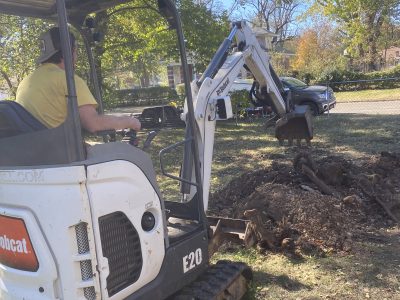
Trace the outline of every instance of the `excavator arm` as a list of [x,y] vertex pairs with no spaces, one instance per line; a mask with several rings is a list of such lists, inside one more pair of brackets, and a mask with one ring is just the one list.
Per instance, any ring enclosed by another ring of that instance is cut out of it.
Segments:
[[[280,81],[272,68],[268,53],[263,50],[251,29],[244,21],[233,23],[231,32],[220,46],[201,78],[191,83],[196,123],[199,149],[203,183],[203,195],[204,209],[207,211],[215,128],[216,121],[228,119],[233,116],[232,107],[229,95],[230,88],[244,66],[251,72],[258,83],[258,95],[263,104],[271,106],[279,118],[276,123],[276,136],[281,143],[286,139],[291,143],[295,140],[305,139],[309,143],[312,138],[312,119],[307,107],[293,106],[290,102],[290,95],[283,97],[284,92]],[[187,186],[182,190],[190,200],[195,192],[195,188]],[[195,176],[190,168],[184,168],[184,175],[189,179]],[[232,46],[236,39],[236,45],[232,52]],[[186,107],[182,116],[185,120]],[[186,160],[187,164],[192,164],[191,160]]]

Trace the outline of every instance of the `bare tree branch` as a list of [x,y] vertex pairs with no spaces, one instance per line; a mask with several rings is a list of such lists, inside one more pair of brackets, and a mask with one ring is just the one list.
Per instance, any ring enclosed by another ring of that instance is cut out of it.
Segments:
[[15,95],[14,87],[11,81],[11,80],[8,75],[4,70],[1,70],[0,72],[2,76],[5,80],[6,81],[10,91]]
[[289,32],[288,28],[294,21],[294,17],[300,6],[300,0],[288,0],[284,1],[274,0],[248,0],[247,4],[253,8],[255,12],[255,18],[259,26],[263,27],[272,32],[278,35],[278,41],[282,41],[287,39]]

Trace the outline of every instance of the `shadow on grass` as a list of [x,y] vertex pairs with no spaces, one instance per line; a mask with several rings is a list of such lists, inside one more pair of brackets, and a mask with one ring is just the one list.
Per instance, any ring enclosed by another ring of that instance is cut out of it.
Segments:
[[354,243],[354,255],[337,259],[334,257],[319,260],[321,267],[330,272],[337,272],[339,278],[347,282],[355,282],[360,283],[366,286],[382,288],[389,290],[397,291],[398,287],[398,282],[400,278],[399,268],[400,264],[400,233],[390,235],[386,234],[377,236],[366,232],[365,241]]
[[[263,126],[263,118],[250,123],[243,122],[236,125],[234,120],[218,122],[216,129],[212,170],[212,191],[219,189],[232,179],[243,173],[268,166],[273,160],[290,161],[301,150],[309,149],[305,147],[280,147],[274,136],[274,129],[270,128],[266,131]],[[400,143],[400,118],[394,115],[331,114],[315,117],[315,132],[311,150],[315,157],[330,155],[343,155],[349,158],[357,158],[386,151],[399,151]],[[156,138],[151,149],[151,153],[157,174],[160,174],[158,158],[158,152],[164,148],[183,139],[184,129],[162,131]],[[168,157],[165,165],[172,167],[174,171],[179,173],[179,167],[182,160],[182,151],[176,150],[176,159]]]
[[[310,150],[317,156],[345,154],[348,158],[357,158],[368,155],[380,153],[382,151],[398,151],[400,144],[400,118],[395,115],[372,115],[350,114],[332,114],[316,117],[315,122],[314,139]],[[219,123],[216,132],[214,159],[214,174],[218,177],[221,171],[222,175],[231,174],[238,174],[249,171],[264,165],[266,160],[285,159],[291,159],[299,152],[309,148],[305,147],[280,147],[274,136],[274,129],[270,128],[266,131],[263,127],[263,122],[261,118],[254,123],[241,123],[237,125],[233,122],[227,122]]]
[[[257,282],[258,285],[261,285],[266,287],[271,286],[277,286],[287,291],[293,292],[298,291],[305,290],[309,291],[313,288],[309,285],[304,284],[296,280],[295,280],[286,275],[274,275],[270,274],[260,271],[253,271],[254,282]],[[249,292],[248,299],[253,299],[252,296],[254,297],[254,286]],[[253,289],[253,294],[252,292]]]
[[[346,147],[362,154],[372,154],[383,150],[394,149],[399,146],[400,130],[400,118],[396,115],[376,115],[354,114],[333,114],[329,115],[323,115],[315,118],[313,148],[317,148]],[[217,129],[216,143],[222,143],[228,138],[242,150],[244,146],[254,150],[270,147],[279,148],[278,143],[274,137],[274,130],[271,128],[265,131],[262,125],[263,121],[260,119],[253,123],[240,123],[237,127],[234,122],[225,122],[217,125],[221,128]]]
[[398,151],[400,134],[400,118],[396,115],[374,115],[352,114],[334,114],[330,115],[323,115],[315,119],[315,135],[317,142],[317,146],[324,148],[329,147],[343,147],[361,154],[375,154],[381,151]]

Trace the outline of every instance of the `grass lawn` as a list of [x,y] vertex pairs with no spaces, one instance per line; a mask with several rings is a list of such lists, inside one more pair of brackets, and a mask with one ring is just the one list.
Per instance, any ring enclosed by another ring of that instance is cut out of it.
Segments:
[[337,102],[347,102],[370,101],[381,101],[400,100],[400,88],[396,89],[373,90],[352,91],[350,92],[336,92],[335,94]]
[[[331,114],[319,116],[315,119],[314,138],[312,142],[312,153],[318,156],[330,154],[338,154],[353,159],[360,159],[372,154],[378,154],[382,151],[400,152],[400,118],[396,115],[384,115],[380,116],[353,114]],[[297,152],[295,147],[280,146],[275,138],[273,129],[264,130],[261,121],[239,123],[238,127],[233,121],[225,121],[217,124],[213,158],[211,192],[221,188],[233,178],[243,173],[265,166],[269,166],[274,158],[281,157],[293,158]],[[161,131],[152,144],[151,153],[157,174],[161,174],[158,161],[158,154],[161,149],[183,139],[183,129]],[[169,200],[179,193],[179,186],[176,181],[159,175],[158,180],[162,191]],[[178,176],[183,148],[181,147],[174,151],[172,155],[166,156],[167,171]]]
[[352,299],[400,299],[400,275],[398,271],[400,259],[396,246],[382,242],[359,245],[366,251],[355,255],[343,256],[332,255],[324,258],[305,257],[300,260],[294,260],[280,254],[267,254],[267,256],[258,254],[256,250],[238,250],[233,253],[220,253],[213,260],[224,259],[245,262],[252,267],[254,279],[249,291],[244,300],[263,299],[291,299],[295,300],[304,299]]
[[[333,255],[323,258],[305,257],[301,260],[293,260],[281,254],[269,253],[265,256],[258,253],[255,249],[247,250],[236,250],[217,254],[213,259],[228,259],[247,262],[254,271],[254,279],[246,299],[400,299],[400,233],[397,226],[386,233],[388,239],[369,242],[356,247],[363,250],[347,256]],[[383,151],[400,152],[400,117],[392,115],[376,116],[352,114],[333,114],[317,117],[315,124],[315,135],[312,150],[313,156],[323,156],[329,154],[341,155],[355,161]],[[272,130],[266,133],[260,121],[249,123],[242,122],[237,126],[233,121],[218,123],[216,135],[213,164],[211,190],[212,192],[223,187],[233,178],[244,172],[270,165],[274,158],[293,158],[296,153],[296,147],[281,147],[273,137]],[[162,131],[154,141],[151,153],[159,175],[158,152],[162,148],[182,139],[183,130]],[[175,181],[158,176],[160,187],[166,199],[174,199],[179,193],[179,185]],[[170,157],[165,158],[169,171],[179,175],[179,158],[182,151],[177,151]]]

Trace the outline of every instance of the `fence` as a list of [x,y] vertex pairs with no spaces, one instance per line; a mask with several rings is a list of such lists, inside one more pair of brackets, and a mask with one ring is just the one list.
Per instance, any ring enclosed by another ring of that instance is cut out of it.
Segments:
[[328,81],[325,85],[331,87],[335,92],[340,91],[354,91],[370,89],[387,89],[400,88],[400,77],[394,77],[390,78],[373,79],[359,80],[337,81]]
[[107,108],[127,107],[132,106],[150,106],[161,105],[166,104],[171,101],[176,101],[178,97],[176,90],[169,87],[150,87],[148,88],[129,89],[119,90],[115,91],[108,95],[105,102]]
[[324,83],[328,88],[332,88],[335,93],[337,103],[336,106],[332,111],[334,113],[350,113],[373,114],[400,114],[400,77],[393,77],[389,78],[373,79],[363,80],[333,81]]

